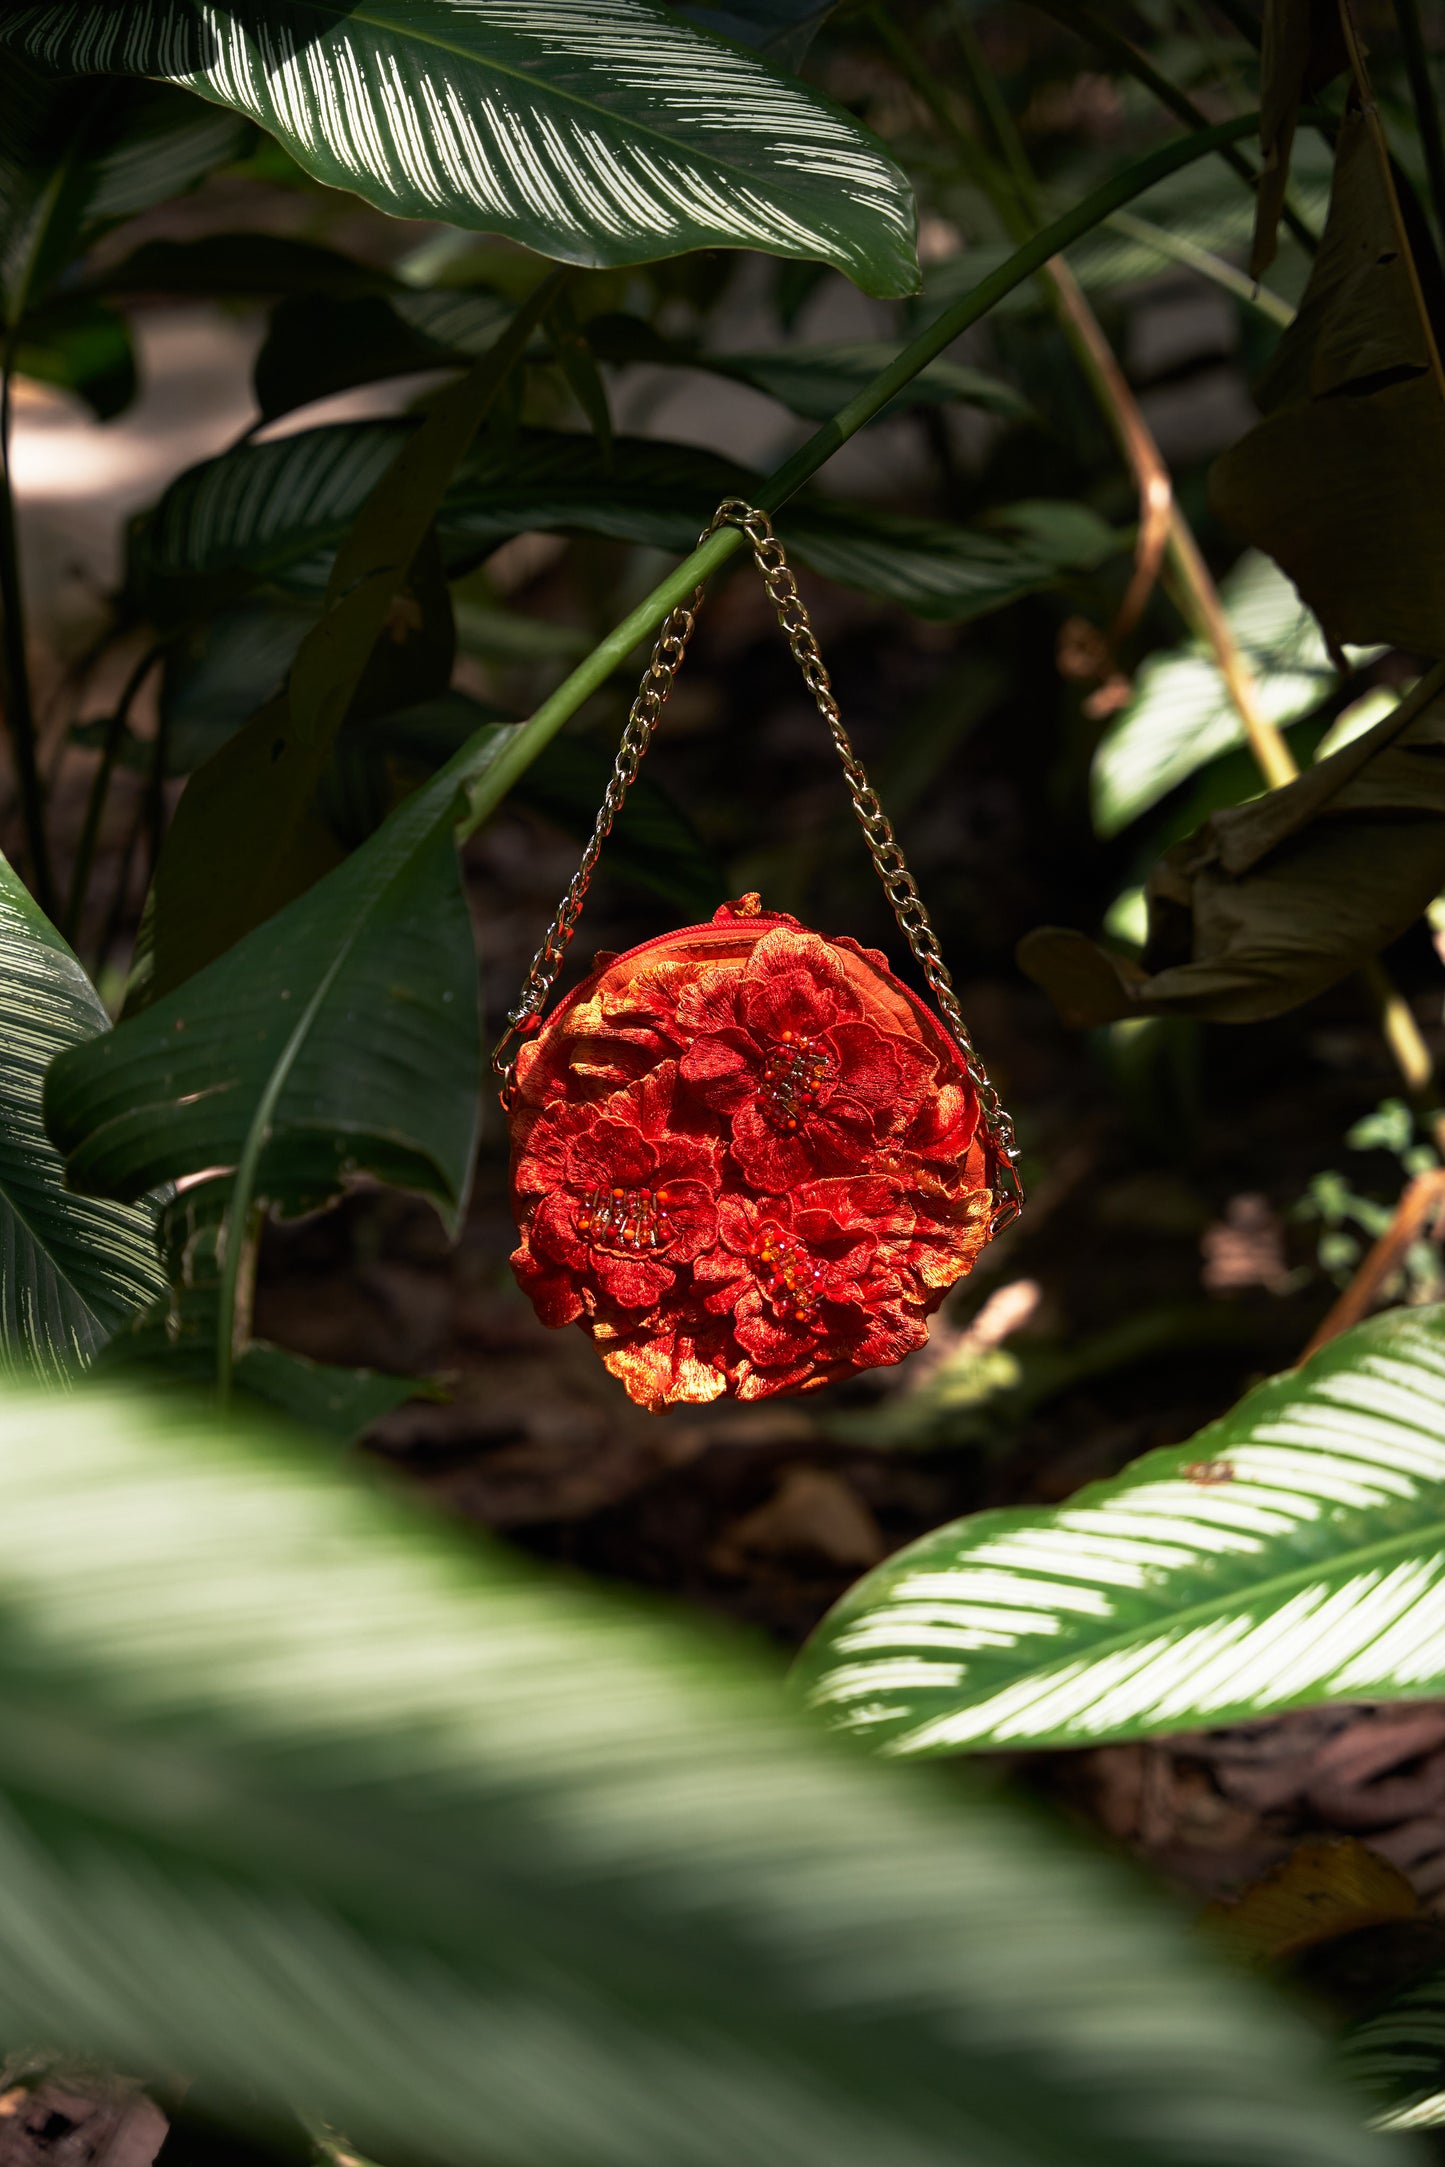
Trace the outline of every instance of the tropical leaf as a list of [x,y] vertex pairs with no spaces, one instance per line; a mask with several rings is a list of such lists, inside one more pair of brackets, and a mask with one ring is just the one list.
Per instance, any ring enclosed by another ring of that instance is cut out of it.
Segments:
[[[1094,756],[1091,783],[1095,830],[1103,837],[1113,836],[1203,766],[1245,742],[1243,725],[1211,650],[1200,642],[1193,642],[1151,657],[1136,675],[1133,698],[1108,727]],[[1260,711],[1277,725],[1292,722],[1321,701],[1338,681],[1318,628],[1289,580],[1262,554],[1248,551],[1220,585],[1220,601],[1258,689]]]
[[290,295],[277,307],[252,372],[258,407],[266,421],[358,384],[441,367],[462,366],[488,350],[507,328],[515,312],[511,303],[490,292],[434,292],[334,296],[303,294]]
[[1234,1722],[1316,1702],[1439,1696],[1445,1681],[1445,1310],[1389,1312],[1332,1341],[1303,1367],[1262,1385],[1189,1443],[1153,1453],[1056,1509],[986,1512],[926,1535],[857,1584],[823,1623],[801,1659],[801,1683],[814,1706],[892,1755],[1122,1740]]
[[0,2031],[92,2053],[132,2073],[182,2069],[213,2108],[276,2124],[298,2099],[367,2154],[457,2167],[733,2167],[740,2158],[806,2167],[955,2167],[963,2159],[1002,2167],[1368,2167],[1414,2154],[1359,2128],[1353,2101],[1330,2088],[1322,2049],[1291,2012],[1222,1966],[1131,1878],[996,1797],[865,1764],[785,1716],[771,1665],[523,1565],[256,1431],[176,1403],[90,1391],[0,1403]]
[[[774,398],[807,419],[827,420],[891,363],[897,348],[879,340],[787,347],[770,352],[710,352],[693,343],[668,338],[642,319],[619,314],[591,318],[586,325],[586,338],[599,359],[617,365],[642,363],[687,368],[744,383]],[[944,357],[929,364],[908,382],[890,408],[960,403],[1012,420],[1030,417],[1033,411],[1018,391],[995,375]]]
[[1354,2026],[1341,2043],[1339,2067],[1377,2103],[1372,2126],[1388,2131],[1445,2127],[1445,1973],[1438,1973],[1408,1988],[1385,2008]]
[[0,1373],[10,1375],[30,1370],[49,1377],[65,1376],[86,1363],[116,1330],[163,1287],[150,1210],[97,1203],[67,1191],[61,1160],[45,1135],[41,1107],[43,1079],[53,1058],[107,1035],[109,1018],[80,966],[6,862],[0,859],[0,1000],[5,1018],[0,1040]]
[[[224,1227],[232,1189],[228,1177],[214,1177],[190,1183],[167,1199],[159,1212],[157,1240],[169,1288],[109,1341],[94,1365],[94,1375],[108,1384],[196,1394],[216,1385],[219,1304],[223,1293]],[[273,1416],[279,1414],[342,1445],[350,1444],[404,1400],[433,1390],[419,1379],[320,1363],[247,1334],[234,1358],[232,1382],[235,1393]]]
[[208,112],[183,94],[162,85],[147,84],[122,93],[116,85],[59,79],[10,53],[0,71],[0,288],[8,323],[32,317],[79,246],[114,223],[184,192],[215,166],[238,152],[248,132],[245,123],[230,113]]
[[46,1079],[45,1115],[73,1185],[89,1193],[132,1200],[165,1181],[238,1166],[249,1146],[260,1150],[254,1194],[290,1211],[310,1208],[362,1171],[426,1194],[454,1225],[467,1192],[477,1125],[480,1056],[475,955],[450,827],[459,781],[451,768],[409,799],[361,849],[215,963],[132,1019],[54,1062]]
[[382,267],[357,260],[322,245],[290,236],[252,231],[211,234],[194,241],[158,239],[144,242],[116,263],[95,267],[83,289],[110,297],[138,294],[176,294],[192,297],[231,296],[253,298],[291,295],[346,300],[360,296],[404,293],[401,282]]
[[876,294],[905,294],[917,284],[911,190],[881,145],[840,107],[758,57],[643,0],[600,0],[549,9],[514,0],[415,0],[401,13],[374,0],[249,0],[247,7],[197,9],[180,0],[133,0],[120,12],[102,0],[11,6],[0,21],[0,40],[58,70],[168,78],[259,123],[320,181],[355,191],[391,214],[498,232],[563,262],[620,266],[723,245],[828,262]]
[[1346,742],[1291,783],[1253,801],[1214,813],[1197,833],[1167,850],[1147,884],[1148,931],[1143,964],[1101,948],[1074,928],[1037,927],[1018,946],[1018,962],[1049,994],[1066,1020],[1081,1027],[1133,1015],[1196,1015],[1241,1022],[1281,1014],[1331,986],[1407,931],[1445,883],[1445,705],[1439,668],[1364,733]]
[[1265,418],[1215,463],[1210,475],[1210,502],[1227,527],[1276,558],[1316,614],[1331,644],[1380,642],[1432,657],[1445,655],[1445,553],[1441,552],[1435,511],[1445,482],[1445,373],[1431,313],[1425,299],[1373,100],[1341,123],[1329,219],[1300,310],[1255,392]]
[[14,360],[15,374],[57,386],[83,399],[99,421],[112,419],[132,401],[138,384],[130,326],[121,314],[98,303],[77,301],[63,307],[52,304],[26,325],[17,343]]
[[[187,597],[200,582],[272,583],[304,596],[323,586],[336,545],[405,433],[404,421],[326,426],[265,444],[240,447],[181,475],[133,538],[130,581],[137,601],[165,614],[195,606]],[[618,439],[608,460],[589,436],[529,430],[511,443],[477,445],[448,488],[438,524],[443,553],[454,574],[474,565],[515,534],[527,531],[586,531],[675,552],[687,551],[722,497],[757,490],[757,475],[703,450],[649,439]],[[943,621],[960,621],[1055,584],[1068,573],[1091,570],[1123,546],[1120,538],[1084,506],[1046,503],[1013,507],[969,528],[814,501],[789,505],[783,527],[792,553],[825,575]]]
[[318,799],[345,719],[382,678],[384,708],[437,695],[449,680],[454,648],[449,596],[434,522],[452,476],[524,351],[531,331],[568,275],[555,272],[533,290],[494,345],[432,401],[418,425],[392,433],[387,463],[358,506],[330,563],[324,615],[302,640],[288,674],[284,697],[251,719],[193,778],[170,825],[153,884],[147,978],[132,986],[131,1007],[171,989],[307,888],[330,856],[333,837],[350,845],[373,826],[380,807],[367,807],[360,820],[330,818]]

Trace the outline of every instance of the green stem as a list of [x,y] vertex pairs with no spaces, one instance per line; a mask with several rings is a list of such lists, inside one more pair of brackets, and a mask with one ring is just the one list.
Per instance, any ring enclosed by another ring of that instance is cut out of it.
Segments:
[[1110,214],[1108,226],[1158,253],[1160,257],[1192,269],[1280,328],[1287,328],[1295,319],[1296,311],[1288,302],[1224,259],[1185,236],[1174,234],[1126,210]]
[[1395,13],[1400,34],[1405,68],[1413,100],[1439,236],[1445,242],[1445,142],[1442,138],[1439,110],[1417,0],[1395,0]]
[[[1257,114],[1232,119],[1165,146],[1117,174],[1017,249],[1012,256],[946,309],[883,370],[753,493],[756,504],[772,513],[800,489],[853,434],[873,418],[933,360],[1012,291],[1039,272],[1048,261],[1161,180],[1257,130]],[[511,737],[470,789],[468,810],[458,830],[463,841],[478,830],[521,775],[569,719],[692,592],[742,545],[739,531],[729,527],[711,535],[645,597]]]
[[37,903],[47,916],[54,916],[54,895],[44,814],[44,796],[39,773],[37,737],[27,653],[23,591],[11,465],[11,423],[14,333],[7,334],[0,369],[0,619],[2,623],[7,727],[13,748],[34,893]]
[[93,780],[76,855],[62,930],[73,946],[86,893],[105,804],[133,702],[160,653],[159,647],[149,646],[133,669],[108,721],[99,766]]

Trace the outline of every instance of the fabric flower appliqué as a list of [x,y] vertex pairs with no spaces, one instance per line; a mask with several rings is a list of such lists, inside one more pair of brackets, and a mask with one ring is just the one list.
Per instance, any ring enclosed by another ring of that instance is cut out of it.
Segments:
[[731,1150],[748,1185],[767,1193],[780,1193],[819,1175],[857,1170],[879,1140],[903,1126],[919,1108],[937,1067],[926,1050],[865,1011],[864,999],[829,943],[809,932],[781,926],[761,937],[742,970],[707,972],[683,989],[675,1011],[679,1033],[691,1041],[680,1062],[680,1077],[705,1105],[731,1118]]

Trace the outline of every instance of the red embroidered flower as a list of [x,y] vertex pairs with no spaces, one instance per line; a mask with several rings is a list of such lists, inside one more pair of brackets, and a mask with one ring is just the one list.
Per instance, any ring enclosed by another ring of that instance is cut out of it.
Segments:
[[868,1367],[896,1362],[926,1340],[926,1319],[986,1241],[993,1204],[993,1154],[961,1055],[938,1021],[891,975],[883,958],[849,940],[827,941],[746,898],[713,921],[599,962],[592,976],[564,1002],[518,1063],[513,1182],[521,1239],[512,1263],[545,1323],[581,1322],[607,1366],[644,1407],[804,1391]]
[[933,1080],[936,1064],[923,1047],[865,1012],[863,998],[829,943],[801,929],[780,926],[760,939],[742,969],[708,971],[682,989],[675,1014],[679,1034],[691,1040],[680,1062],[681,1077],[706,1105],[731,1117],[732,1152],[748,1184],[766,1193],[780,1193],[819,1174],[866,1169],[875,1144],[909,1120]]
[[676,1067],[665,1062],[639,1082],[596,1102],[556,1103],[530,1123],[514,1173],[514,1188],[523,1205],[520,1243],[512,1267],[546,1323],[562,1324],[613,1306],[624,1311],[650,1313],[677,1282],[678,1274],[715,1243],[721,1149],[716,1139],[679,1134],[670,1125]]
[[876,1177],[818,1179],[783,1197],[724,1194],[718,1209],[719,1246],[698,1262],[694,1275],[700,1289],[712,1284],[704,1309],[731,1318],[732,1358],[727,1364],[731,1386],[742,1399],[813,1388],[833,1375],[896,1362],[927,1339],[919,1281],[908,1269],[910,1219],[893,1185]]

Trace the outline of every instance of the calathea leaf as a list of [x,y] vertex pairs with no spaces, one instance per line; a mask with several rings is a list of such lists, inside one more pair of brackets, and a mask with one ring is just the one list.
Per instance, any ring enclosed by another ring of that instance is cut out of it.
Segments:
[[[117,85],[60,78],[11,52],[0,70],[0,292],[7,324],[35,318],[60,272],[68,267],[78,247],[111,224],[181,193],[241,147],[246,124],[228,113],[211,113],[180,93],[151,83],[122,94]],[[44,337],[43,316],[34,335]]]
[[[564,273],[537,287],[494,347],[434,400],[418,426],[392,434],[387,464],[366,492],[331,564],[324,613],[297,649],[283,699],[254,718],[194,776],[177,810],[158,863],[150,912],[148,974],[132,994],[135,1005],[179,983],[304,888],[320,868],[324,812],[316,802],[341,726],[392,626],[402,600],[401,631],[417,612],[443,623],[448,653],[441,685],[450,667],[450,612],[442,566],[423,550],[453,471],[495,401]],[[412,683],[381,704],[438,691],[441,684]]]
[[8,865],[0,858],[0,998],[5,1020],[0,1035],[0,1374],[33,1371],[48,1377],[64,1376],[83,1366],[138,1308],[154,1299],[163,1286],[150,1209],[94,1202],[67,1190],[62,1162],[43,1130],[41,1099],[45,1074],[56,1057],[107,1035],[109,1018],[79,964]]
[[1369,118],[1352,112],[1341,127],[1329,221],[1302,305],[1257,393],[1266,418],[1216,463],[1211,476],[1211,501],[1225,523],[1279,561],[1317,616],[1332,646],[1381,642],[1433,657],[1445,653],[1445,553],[1440,546],[1437,509],[1445,488],[1445,375],[1387,160]]
[[[589,319],[584,329],[587,340],[598,359],[618,365],[641,363],[698,370],[746,384],[773,397],[807,419],[828,420],[891,361],[896,349],[880,341],[787,347],[771,352],[711,352],[694,343],[668,338],[640,318],[611,314]],[[905,406],[963,403],[1014,420],[1030,417],[1033,410],[1016,390],[995,375],[943,357],[920,371],[890,405],[890,412]]]
[[1279,791],[1213,815],[1194,837],[1166,852],[1148,881],[1149,934],[1142,965],[1103,950],[1081,932],[1045,926],[1019,944],[1019,964],[1048,992],[1067,1022],[1083,1026],[1135,1014],[1185,1014],[1244,1022],[1282,1013],[1329,987],[1406,931],[1445,883],[1445,709],[1437,670],[1376,726]]
[[1445,1314],[1437,1308],[1388,1312],[1332,1341],[1300,1369],[1263,1384],[1187,1444],[1154,1452],[1057,1508],[985,1512],[926,1535],[863,1579],[825,1619],[800,1660],[800,1688],[831,1718],[892,1755],[1092,1743],[1230,1723],[1316,1702],[1438,1697],[1445,1685]]
[[[369,423],[323,428],[225,454],[180,476],[133,538],[129,582],[136,605],[164,614],[191,607],[202,582],[260,580],[311,595],[322,585],[339,535],[406,428],[406,423]],[[453,574],[468,570],[515,533],[580,530],[685,553],[721,498],[757,490],[757,474],[695,447],[620,437],[607,460],[591,437],[529,429],[505,444],[480,443],[452,479],[437,521],[443,552]],[[971,527],[804,500],[786,508],[783,531],[796,558],[828,576],[942,621],[963,621],[1096,567],[1126,544],[1087,507],[1044,501],[1005,508]]]
[[429,1196],[454,1226],[467,1192],[476,1134],[480,1059],[475,956],[451,832],[462,769],[456,762],[408,800],[360,850],[209,967],[117,1028],[55,1060],[45,1080],[45,1117],[72,1186],[93,1195],[133,1200],[162,1183],[238,1166],[248,1148],[260,1147],[254,1195],[290,1213],[311,1208],[335,1193],[352,1173],[369,1173]]
[[1373,2101],[1372,2126],[1391,2131],[1445,2127],[1445,1972],[1437,1972],[1410,1985],[1384,2007],[1351,2028],[1341,2043],[1339,2062],[1343,2074],[1355,2081]]
[[290,295],[277,307],[252,372],[258,407],[267,421],[358,384],[440,367],[463,366],[490,348],[512,320],[515,308],[499,295],[483,292],[404,292],[343,297],[303,294]]
[[110,297],[144,294],[253,297],[298,296],[342,301],[362,296],[404,293],[407,289],[388,271],[313,242],[271,233],[245,231],[207,235],[202,241],[148,240],[114,264],[98,266],[90,275],[83,290]]
[[365,2154],[435,2167],[918,2167],[1162,2167],[1415,2167],[1410,2141],[1370,2135],[1298,2016],[1219,1962],[1130,1877],[992,1793],[867,1764],[786,1715],[771,1666],[592,1590],[548,1577],[243,1422],[178,1402],[92,1390],[0,1404],[0,2032],[88,2052],[135,2073],[180,2069],[226,2113],[275,2124],[300,2100]]
[[395,213],[499,232],[556,259],[583,264],[630,264],[712,247],[743,247],[831,263],[875,294],[905,294],[917,284],[912,193],[881,145],[839,106],[740,47],[695,28],[647,0],[596,0],[550,12],[513,0],[414,0],[402,11],[373,0],[264,0],[199,10],[182,0],[132,0],[119,12],[105,0],[44,1],[5,10],[0,37],[11,48],[62,70],[164,77],[245,115],[276,136],[307,171]]

